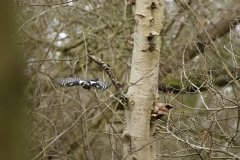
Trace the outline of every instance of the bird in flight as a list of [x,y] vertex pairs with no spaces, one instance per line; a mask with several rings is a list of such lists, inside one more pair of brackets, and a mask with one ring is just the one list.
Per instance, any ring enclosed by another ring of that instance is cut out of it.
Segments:
[[60,86],[65,87],[73,86],[78,85],[82,86],[85,89],[91,89],[93,87],[99,89],[103,91],[109,88],[109,87],[113,84],[109,82],[105,82],[99,81],[99,78],[95,78],[91,80],[86,80],[79,78],[56,78],[55,80]]

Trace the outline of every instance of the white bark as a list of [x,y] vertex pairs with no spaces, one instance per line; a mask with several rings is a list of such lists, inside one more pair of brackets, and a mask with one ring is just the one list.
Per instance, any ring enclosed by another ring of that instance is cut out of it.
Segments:
[[[158,81],[159,58],[160,50],[160,36],[156,35],[161,33],[160,32],[163,26],[163,20],[164,0],[156,0],[152,1],[146,0],[136,0],[136,7],[135,18],[136,22],[134,32],[134,44],[132,60],[130,80],[131,87],[129,87],[127,95],[129,99],[129,104],[128,108],[125,108],[125,126],[123,135],[124,139],[124,159],[128,159],[147,160],[151,160],[156,159],[155,143],[151,142],[154,140],[153,133],[155,129],[154,124],[150,125],[151,114],[151,110],[154,106],[154,102],[158,99],[158,89],[157,91]],[[150,34],[157,34],[151,37]]]

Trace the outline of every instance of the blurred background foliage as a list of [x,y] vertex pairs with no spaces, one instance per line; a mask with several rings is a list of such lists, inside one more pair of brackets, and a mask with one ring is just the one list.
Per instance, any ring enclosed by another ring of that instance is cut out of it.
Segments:
[[[14,35],[22,54],[20,59],[24,73],[24,81],[28,83],[24,91],[24,101],[26,105],[23,112],[29,115],[27,130],[28,143],[27,152],[32,158],[41,159],[121,159],[122,151],[122,140],[121,136],[123,125],[123,114],[114,86],[104,92],[96,90],[85,90],[80,87],[61,88],[54,83],[54,78],[63,77],[77,77],[88,79],[98,77],[102,80],[111,81],[102,68],[89,59],[88,54],[97,56],[112,67],[113,71],[123,86],[127,90],[130,71],[133,35],[135,22],[134,17],[134,6],[128,5],[128,1],[118,0],[76,0],[72,1],[60,0],[15,0],[11,8],[14,12],[14,19],[17,23],[18,27]],[[165,0],[165,11],[164,28],[161,32],[162,40],[159,64],[159,88],[160,102],[171,102],[174,107],[169,115],[158,121],[158,157],[164,157],[161,159],[210,159],[216,157],[230,158],[236,156],[240,156],[239,150],[240,146],[239,137],[239,75],[240,27],[239,22],[240,8],[240,0],[191,0],[187,1],[175,0]],[[221,152],[225,150],[233,154]]]

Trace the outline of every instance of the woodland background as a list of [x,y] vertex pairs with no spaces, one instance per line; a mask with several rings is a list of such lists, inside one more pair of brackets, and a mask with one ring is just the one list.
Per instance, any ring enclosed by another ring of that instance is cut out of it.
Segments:
[[[123,129],[123,108],[118,98],[114,86],[107,91],[93,90],[85,90],[81,87],[62,88],[54,82],[54,78],[63,77],[78,77],[86,79],[92,79],[97,77],[105,81],[110,81],[107,73],[87,56],[94,55],[100,58],[110,66],[124,89],[128,89],[131,66],[134,19],[134,6],[129,5],[127,1],[119,0],[79,0],[74,1],[44,0],[40,1],[30,0],[15,0],[13,4],[3,4],[3,11],[5,15],[1,17],[3,24],[15,22],[15,25],[3,26],[1,30],[5,37],[1,39],[2,51],[13,54],[4,54],[1,59],[1,95],[3,102],[1,132],[1,150],[6,151],[6,156],[20,155],[11,146],[23,148],[30,158],[49,160],[76,159],[122,159],[122,143],[121,136]],[[169,114],[157,121],[157,159],[240,159],[240,136],[239,129],[240,105],[239,86],[240,27],[239,23],[240,11],[240,0],[191,0],[187,1],[175,0],[165,0],[165,9],[164,28],[161,33],[162,39],[160,55],[159,88],[160,102],[171,103],[174,107]],[[17,51],[12,45],[12,37],[16,42]],[[22,137],[26,137],[26,143],[22,142]],[[21,115],[26,115],[23,121]],[[9,16],[7,20],[3,17]],[[20,104],[16,103],[21,99]],[[20,61],[21,65],[17,65]]]

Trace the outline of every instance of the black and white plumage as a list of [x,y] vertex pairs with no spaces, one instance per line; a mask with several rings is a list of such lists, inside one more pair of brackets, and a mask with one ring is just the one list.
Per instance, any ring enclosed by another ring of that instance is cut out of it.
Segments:
[[73,86],[78,85],[82,86],[85,89],[91,89],[93,87],[104,91],[105,90],[111,86],[113,84],[109,82],[105,82],[99,81],[99,78],[95,78],[91,80],[86,80],[79,78],[56,78],[56,84],[57,82],[60,86],[65,87]]

